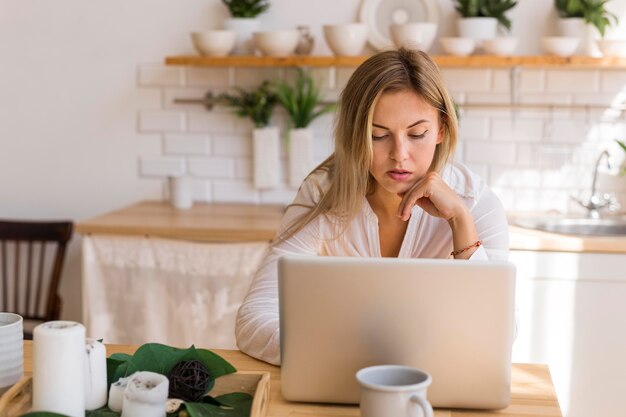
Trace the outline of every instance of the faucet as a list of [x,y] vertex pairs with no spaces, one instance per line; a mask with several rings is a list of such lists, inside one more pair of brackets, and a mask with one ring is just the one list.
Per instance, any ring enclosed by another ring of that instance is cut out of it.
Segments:
[[587,203],[579,199],[576,200],[579,204],[588,210],[588,217],[596,219],[600,217],[598,210],[612,203],[611,200],[607,195],[601,196],[596,194],[596,185],[599,166],[603,159],[606,159],[607,168],[612,169],[611,156],[605,149],[599,156],[596,161],[593,176],[591,188],[591,195]]

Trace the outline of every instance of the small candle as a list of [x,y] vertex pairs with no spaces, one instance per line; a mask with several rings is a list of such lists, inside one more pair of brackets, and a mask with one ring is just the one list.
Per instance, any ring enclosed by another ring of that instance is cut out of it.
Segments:
[[94,410],[103,407],[107,402],[107,381],[106,358],[106,349],[103,344],[93,339],[87,339],[85,342],[84,367],[85,401],[85,406],[86,410]]
[[122,417],[166,417],[166,404],[169,388],[169,380],[163,375],[151,372],[136,372],[130,379],[124,393],[122,412]]
[[127,386],[128,381],[132,378],[132,374],[131,376],[125,378],[121,378],[116,382],[111,385],[109,393],[108,404],[108,408],[118,413],[122,411],[124,392]]
[[85,417],[84,371],[85,329],[80,323],[65,321],[51,321],[38,325],[33,331],[33,411],[44,411],[57,413],[72,417]]

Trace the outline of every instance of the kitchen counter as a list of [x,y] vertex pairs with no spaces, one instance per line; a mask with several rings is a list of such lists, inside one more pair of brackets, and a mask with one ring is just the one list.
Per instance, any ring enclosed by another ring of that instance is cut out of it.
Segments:
[[76,224],[76,232],[83,234],[108,234],[138,236],[150,236],[179,239],[206,241],[271,241],[279,227],[284,209],[283,205],[257,205],[243,204],[197,203],[189,210],[179,210],[170,206],[168,202],[154,201],[144,201]]
[[[224,204],[218,203],[196,203],[190,210],[179,210],[172,208],[167,202],[145,201],[76,224],[76,232],[83,234],[106,234],[152,236],[190,240],[211,241],[269,241],[274,237],[284,210],[284,205],[274,205]],[[510,250],[619,253],[626,253],[626,237],[605,236],[597,237],[557,234],[510,226]]]

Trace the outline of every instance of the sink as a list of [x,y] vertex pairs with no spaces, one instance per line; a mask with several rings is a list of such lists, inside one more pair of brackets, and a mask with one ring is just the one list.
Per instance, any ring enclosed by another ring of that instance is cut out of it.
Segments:
[[513,225],[525,228],[540,230],[554,233],[584,235],[599,236],[626,236],[626,218],[606,218],[602,219],[584,218],[547,218],[519,218],[512,221]]

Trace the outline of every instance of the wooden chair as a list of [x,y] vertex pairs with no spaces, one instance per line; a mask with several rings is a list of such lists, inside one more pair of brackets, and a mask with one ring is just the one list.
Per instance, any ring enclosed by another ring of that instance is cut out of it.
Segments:
[[72,235],[73,229],[73,222],[41,222],[0,220],[0,310],[20,314],[24,319],[24,328],[25,338],[32,339],[32,328],[41,322],[59,319],[62,305],[62,300],[58,293],[66,246]]

